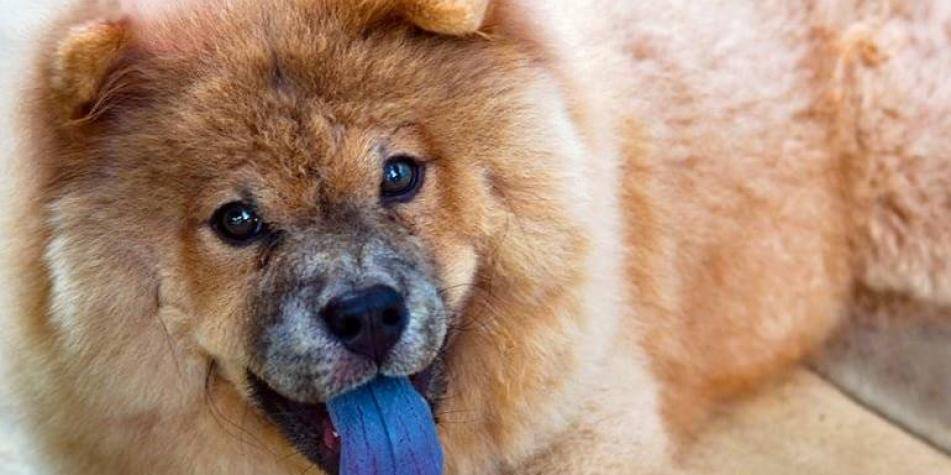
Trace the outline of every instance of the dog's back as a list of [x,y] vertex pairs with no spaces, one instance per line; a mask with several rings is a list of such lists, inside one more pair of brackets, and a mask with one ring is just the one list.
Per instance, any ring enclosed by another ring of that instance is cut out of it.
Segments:
[[588,139],[609,157],[620,147],[627,240],[633,253],[628,266],[637,315],[650,315],[646,341],[661,374],[670,382],[666,410],[686,428],[703,409],[699,401],[748,388],[811,353],[847,317],[908,298],[935,309],[947,306],[951,292],[951,124],[951,87],[948,83],[951,8],[941,2],[843,2],[818,0],[720,3],[612,2],[515,2],[500,14],[555,19],[542,25],[526,21],[513,29],[544,48],[576,99]]

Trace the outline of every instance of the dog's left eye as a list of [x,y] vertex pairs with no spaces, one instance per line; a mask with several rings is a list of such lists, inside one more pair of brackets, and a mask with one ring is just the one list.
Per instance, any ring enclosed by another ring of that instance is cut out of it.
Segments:
[[251,205],[241,202],[231,202],[220,207],[214,214],[211,221],[212,226],[222,239],[231,244],[236,245],[247,244],[263,234],[265,228],[265,224],[256,211]]
[[384,165],[381,187],[381,196],[385,202],[405,202],[414,197],[420,186],[422,177],[422,167],[417,161],[410,157],[401,155],[390,159]]

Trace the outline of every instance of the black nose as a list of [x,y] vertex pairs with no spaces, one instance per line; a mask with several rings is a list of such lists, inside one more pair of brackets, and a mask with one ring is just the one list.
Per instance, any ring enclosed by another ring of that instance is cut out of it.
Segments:
[[383,360],[399,339],[405,328],[408,320],[407,310],[402,295],[390,287],[381,285],[344,294],[333,299],[326,305],[321,314],[328,326],[330,333],[351,351],[368,357],[379,363]]

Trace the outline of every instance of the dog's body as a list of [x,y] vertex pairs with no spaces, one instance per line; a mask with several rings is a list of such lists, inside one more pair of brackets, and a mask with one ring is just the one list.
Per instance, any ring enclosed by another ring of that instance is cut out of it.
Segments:
[[[44,451],[58,473],[292,473],[311,466],[248,400],[245,367],[266,379],[270,365],[244,346],[255,330],[254,313],[227,299],[254,293],[222,270],[254,276],[200,227],[238,180],[272,188],[260,198],[266,207],[304,213],[307,183],[324,180],[338,190],[321,199],[322,232],[349,221],[349,217],[324,218],[334,207],[350,205],[374,131],[410,120],[410,129],[386,138],[421,155],[439,157],[419,197],[397,217],[412,237],[365,217],[360,222],[387,242],[409,239],[401,255],[423,254],[421,272],[439,287],[452,335],[442,351],[447,388],[436,411],[451,473],[662,473],[713,403],[754,386],[809,354],[850,311],[854,295],[909,299],[935,307],[951,306],[951,86],[942,82],[951,68],[951,9],[938,2],[781,1],[687,2],[630,1],[492,2],[483,21],[484,2],[341,2],[299,0],[235,4],[212,14],[172,13],[164,24],[141,12],[117,23],[111,8],[85,7],[57,30],[44,54],[31,109],[30,161],[24,165],[15,270],[24,284],[16,312],[18,385]],[[390,18],[393,12],[441,35],[424,34]],[[247,168],[249,149],[273,158]],[[223,186],[213,184],[233,169],[246,170]],[[298,90],[303,83],[321,86],[316,99]],[[449,3],[467,12],[455,23]],[[332,164],[310,155],[334,155]],[[297,268],[290,256],[276,261]]]

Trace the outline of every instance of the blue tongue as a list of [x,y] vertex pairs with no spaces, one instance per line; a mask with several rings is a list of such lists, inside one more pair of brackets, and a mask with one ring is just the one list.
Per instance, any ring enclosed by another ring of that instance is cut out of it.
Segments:
[[381,376],[364,385],[327,402],[327,406],[331,420],[341,440],[340,475],[393,475],[400,474],[423,475],[438,475],[442,473],[443,455],[430,408],[421,395],[417,393],[407,378],[390,378]]

